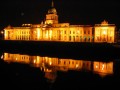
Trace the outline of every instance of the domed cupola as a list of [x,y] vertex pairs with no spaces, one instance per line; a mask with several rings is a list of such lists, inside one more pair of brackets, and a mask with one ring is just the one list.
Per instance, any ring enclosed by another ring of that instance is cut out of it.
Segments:
[[55,8],[52,8],[48,10],[48,14],[57,14],[57,12]]
[[52,0],[52,4],[51,7],[48,11],[48,14],[57,14],[57,12],[55,8],[54,7],[54,2]]
[[47,14],[46,15],[46,19],[45,23],[48,24],[58,24],[58,17],[56,9],[55,10],[53,0],[52,1],[51,8],[49,9]]

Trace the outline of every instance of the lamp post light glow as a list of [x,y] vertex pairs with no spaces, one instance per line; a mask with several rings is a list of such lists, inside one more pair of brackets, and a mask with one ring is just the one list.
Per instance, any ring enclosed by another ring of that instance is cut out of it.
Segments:
[[5,32],[1,31],[1,35],[2,34]]

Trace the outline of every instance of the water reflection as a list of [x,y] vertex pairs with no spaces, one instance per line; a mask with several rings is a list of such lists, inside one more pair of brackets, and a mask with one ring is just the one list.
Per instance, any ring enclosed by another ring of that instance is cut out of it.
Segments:
[[36,67],[40,68],[40,70],[45,72],[45,78],[47,78],[49,82],[54,82],[57,76],[57,71],[59,71],[66,72],[70,70],[79,71],[90,71],[94,73],[98,74],[103,77],[104,76],[113,74],[113,62],[105,62],[85,60],[78,60],[68,59],[64,59],[49,57],[34,56],[26,55],[18,54],[4,53],[1,57],[4,61],[9,63],[14,62],[29,64],[34,67]]

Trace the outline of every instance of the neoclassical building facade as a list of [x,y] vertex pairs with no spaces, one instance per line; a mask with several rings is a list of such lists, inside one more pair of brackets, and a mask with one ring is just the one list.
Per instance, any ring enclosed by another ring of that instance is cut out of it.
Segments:
[[54,4],[53,1],[51,7],[47,12],[45,21],[43,21],[39,24],[21,24],[23,25],[19,27],[15,27],[9,26],[5,28],[4,29],[4,39],[7,40],[30,40],[35,41],[33,40],[42,41],[56,41],[73,42],[103,42],[114,43],[115,41],[115,28],[116,28],[115,24],[108,24],[108,22],[104,20],[101,24],[95,24],[95,26],[89,25],[70,25],[70,23],[59,23],[57,12],[58,11],[54,8]]

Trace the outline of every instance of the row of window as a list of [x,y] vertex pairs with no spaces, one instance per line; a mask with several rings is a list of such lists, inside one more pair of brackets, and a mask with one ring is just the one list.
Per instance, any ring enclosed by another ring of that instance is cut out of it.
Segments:
[[[75,31],[69,31],[70,34],[82,34],[82,31],[77,31],[79,30]],[[61,30],[63,31],[60,30],[56,32],[62,34],[64,34],[62,33],[67,34],[67,31],[65,30]],[[84,31],[84,34],[90,34],[90,31]],[[48,31],[45,32],[48,33]]]
[[[29,56],[21,56],[20,59],[25,60],[26,59],[30,59]],[[12,58],[13,60],[13,58],[17,59],[17,57],[13,57],[13,55],[9,54],[8,53],[8,58]]]
[[22,32],[17,32],[17,34],[30,34],[30,32],[26,31],[20,31]]
[[[70,31],[70,34],[82,34],[82,31]],[[84,31],[84,34],[90,34],[90,31]],[[67,34],[67,31],[64,31],[64,34]],[[62,34],[62,31],[59,32]]]
[[64,65],[69,64],[79,64],[80,66],[81,62],[77,61],[71,61],[73,62],[69,61],[66,61],[58,60],[58,64],[64,63]]
[[26,36],[22,36],[20,37],[16,37],[16,40],[30,40],[30,37]]
[[52,17],[47,16],[47,19],[53,20],[57,20],[59,18],[56,16],[50,16]]
[[69,36],[69,41],[86,41],[90,42],[89,41],[94,39],[92,37],[91,39],[88,35],[88,37],[84,36],[85,37],[79,36],[81,37],[75,36],[77,37],[73,36]]
[[103,37],[104,38],[97,37],[97,41],[102,41],[100,40],[104,41],[108,41],[106,40],[112,41],[113,38],[111,37],[107,38]]

